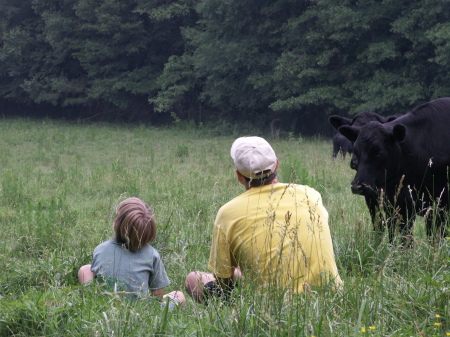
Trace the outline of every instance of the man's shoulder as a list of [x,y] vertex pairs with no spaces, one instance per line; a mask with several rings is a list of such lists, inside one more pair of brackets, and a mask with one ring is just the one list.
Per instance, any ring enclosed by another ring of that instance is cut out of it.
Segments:
[[225,212],[228,210],[235,209],[256,201],[261,201],[263,196],[267,194],[267,198],[271,199],[273,194],[279,195],[288,192],[292,195],[293,194],[300,194],[304,195],[308,198],[319,199],[321,198],[321,194],[315,189],[307,185],[296,184],[292,183],[277,183],[270,185],[266,185],[260,188],[255,187],[237,196],[230,200],[226,203],[220,208],[219,212]]
[[238,204],[243,200],[243,195],[246,193],[244,193],[237,196],[236,196],[232,199],[227,202],[220,207],[219,211],[222,210],[224,210],[228,208],[232,208],[236,206]]
[[[298,191],[304,193],[319,193],[316,189],[307,185],[298,184],[294,183],[276,183],[278,184],[269,185],[265,186],[267,191],[267,189],[272,190],[277,192],[290,190],[293,191]],[[265,192],[263,189],[261,192]]]
[[[276,190],[277,194],[285,196],[287,195],[291,198],[299,198],[305,199],[316,202],[321,202],[322,197],[320,193],[314,188],[307,185],[298,184],[290,183],[282,183],[277,185]],[[284,196],[283,199],[287,199]]]
[[291,183],[289,184],[281,184],[283,185],[294,189],[298,189],[299,190],[308,192],[309,191],[317,193],[319,193],[316,189],[307,185]]

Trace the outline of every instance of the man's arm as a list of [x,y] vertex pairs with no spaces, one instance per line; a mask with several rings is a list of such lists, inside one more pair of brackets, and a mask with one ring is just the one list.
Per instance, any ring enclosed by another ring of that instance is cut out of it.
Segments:
[[223,290],[225,293],[228,288],[231,291],[234,287],[234,282],[232,277],[228,278],[220,278],[215,275],[214,276],[216,280],[216,281]]
[[216,281],[222,289],[225,294],[228,295],[233,289],[235,285],[236,281],[242,278],[242,274],[239,266],[233,270],[233,276],[229,278],[220,278],[215,275],[214,276],[216,280]]

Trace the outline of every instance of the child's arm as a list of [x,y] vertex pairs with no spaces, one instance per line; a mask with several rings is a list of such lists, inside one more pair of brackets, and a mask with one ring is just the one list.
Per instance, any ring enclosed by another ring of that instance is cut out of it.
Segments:
[[159,299],[161,299],[163,297],[164,293],[164,288],[159,288],[161,289],[152,290],[152,294]]
[[91,264],[89,264],[81,267],[78,272],[78,277],[79,281],[81,284],[85,283],[94,279],[94,274],[91,270]]
[[174,304],[180,304],[181,307],[184,307],[186,300],[184,294],[180,291],[173,291],[169,293],[164,295],[164,288],[160,288],[162,289],[152,290],[152,294],[160,300],[164,298],[169,297]]

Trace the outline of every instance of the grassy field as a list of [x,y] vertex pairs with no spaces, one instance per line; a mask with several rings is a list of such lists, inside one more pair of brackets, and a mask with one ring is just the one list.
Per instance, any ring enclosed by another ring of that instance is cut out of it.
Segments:
[[329,214],[338,266],[345,285],[339,293],[325,288],[286,300],[272,294],[246,291],[229,306],[195,304],[189,299],[185,308],[168,311],[153,301],[132,302],[113,293],[105,293],[96,286],[79,286],[76,275],[79,267],[90,262],[93,248],[113,236],[112,221],[115,206],[126,197],[137,196],[148,203],[156,215],[159,233],[154,244],[162,256],[172,284],[166,290],[182,289],[186,275],[193,270],[206,270],[213,222],[219,206],[244,191],[242,185],[237,183],[229,150],[234,138],[245,135],[235,131],[187,128],[159,129],[141,126],[69,124],[50,121],[1,120],[0,128],[0,225],[3,242],[0,248],[0,336],[397,336],[450,336],[450,239],[444,239],[440,245],[434,245],[426,238],[422,219],[416,222],[414,248],[403,250],[374,234],[363,198],[351,194],[349,185],[354,174],[346,161],[331,161],[331,140],[290,137],[279,139],[266,138],[272,143],[280,162],[280,181],[306,184],[320,191]]

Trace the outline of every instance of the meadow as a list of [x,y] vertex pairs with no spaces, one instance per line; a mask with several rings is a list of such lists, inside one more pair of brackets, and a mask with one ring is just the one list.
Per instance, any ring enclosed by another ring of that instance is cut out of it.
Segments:
[[93,249],[101,242],[113,237],[112,222],[115,206],[126,197],[135,196],[147,202],[154,211],[158,226],[158,235],[153,245],[160,253],[172,283],[165,291],[183,289],[186,275],[193,270],[206,270],[213,222],[220,206],[244,190],[237,181],[229,150],[234,139],[253,132],[232,128],[212,129],[183,125],[167,128],[128,125],[68,123],[45,120],[5,119],[0,121],[0,226],[3,242],[0,248],[0,336],[450,336],[450,239],[446,238],[436,245],[426,237],[422,219],[416,222],[413,247],[407,250],[388,242],[387,236],[374,233],[363,198],[350,193],[350,183],[355,173],[349,167],[349,159],[333,161],[331,139],[310,139],[289,135],[279,138],[264,135],[274,147],[280,162],[279,180],[310,185],[320,192],[328,212],[337,263],[344,285],[339,292],[324,288],[287,299],[277,294],[243,289],[230,306],[213,303],[207,306],[194,303],[189,297],[185,308],[170,311],[153,301],[133,301],[94,285],[82,286],[78,284],[77,269],[91,260]]

